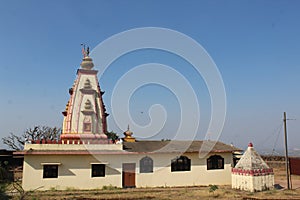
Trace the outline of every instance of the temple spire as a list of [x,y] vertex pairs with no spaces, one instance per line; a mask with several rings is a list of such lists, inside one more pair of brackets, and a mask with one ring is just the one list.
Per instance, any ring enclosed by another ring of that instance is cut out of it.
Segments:
[[99,140],[104,139],[105,141],[108,137],[104,134],[107,132],[107,126],[106,119],[107,115],[103,101],[100,86],[97,77],[97,72],[99,71],[93,69],[94,65],[91,57],[89,57],[89,47],[82,43],[83,49],[83,55],[84,57],[80,65],[81,67],[77,71],[77,77],[71,89],[69,90],[70,98],[63,114],[64,115],[63,130],[61,138],[64,142],[76,140],[76,144],[83,136],[85,141],[87,142],[95,139]]

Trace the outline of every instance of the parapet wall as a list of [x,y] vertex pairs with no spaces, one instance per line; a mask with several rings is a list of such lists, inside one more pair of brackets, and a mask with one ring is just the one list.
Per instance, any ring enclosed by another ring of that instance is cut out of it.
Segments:
[[122,144],[67,144],[69,145],[63,144],[25,144],[24,149],[25,150],[31,150],[29,149],[36,150],[122,150],[123,148]]

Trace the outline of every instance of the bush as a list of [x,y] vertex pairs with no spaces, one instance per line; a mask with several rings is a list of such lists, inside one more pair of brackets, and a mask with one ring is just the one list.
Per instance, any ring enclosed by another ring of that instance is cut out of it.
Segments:
[[5,200],[10,199],[8,195],[6,193],[7,188],[7,184],[5,183],[0,183],[0,198],[1,200]]
[[218,188],[218,186],[216,185],[209,185],[209,191],[211,194],[211,191],[214,195],[214,193]]
[[104,190],[115,190],[119,188],[115,186],[114,186],[110,184],[111,185],[106,186],[105,184],[102,188]]

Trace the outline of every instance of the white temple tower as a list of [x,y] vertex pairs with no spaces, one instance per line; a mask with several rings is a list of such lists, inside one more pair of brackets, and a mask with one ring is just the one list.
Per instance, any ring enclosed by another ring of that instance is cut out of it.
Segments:
[[106,117],[109,115],[105,112],[106,110],[102,98],[103,93],[101,90],[98,82],[97,75],[98,71],[93,69],[94,65],[92,60],[89,56],[89,47],[86,51],[84,47],[83,52],[83,59],[81,65],[80,63],[81,68],[77,70],[77,77],[73,85],[69,90],[70,98],[63,113],[64,117],[63,124],[63,128],[62,132],[61,139],[63,143],[89,143],[93,140],[100,140],[107,139],[106,133],[107,131],[107,126]]
[[252,143],[249,143],[247,150],[245,152],[237,164],[232,170],[232,188],[237,189],[244,190],[252,192],[273,189],[274,187],[274,176],[273,169],[268,166],[261,157],[255,150]]

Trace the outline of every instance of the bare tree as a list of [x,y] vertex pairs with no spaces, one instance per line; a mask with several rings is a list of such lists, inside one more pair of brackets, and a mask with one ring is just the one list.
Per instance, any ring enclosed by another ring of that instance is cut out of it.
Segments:
[[54,127],[40,126],[35,126],[32,128],[30,128],[25,131],[21,136],[15,135],[14,133],[10,133],[10,135],[6,137],[2,138],[3,143],[7,145],[10,148],[14,150],[21,150],[23,149],[26,142],[29,142],[39,140],[50,140],[54,141],[55,140],[59,140],[61,133],[61,128]]
[[16,195],[19,200],[23,200],[27,199],[26,196],[27,198],[30,194],[31,193],[35,191],[41,189],[39,188],[43,188],[43,186],[41,186],[33,190],[27,191],[24,190],[21,183],[19,182],[13,182],[12,185],[11,191],[9,192],[13,192],[11,193],[15,192],[18,194]]

